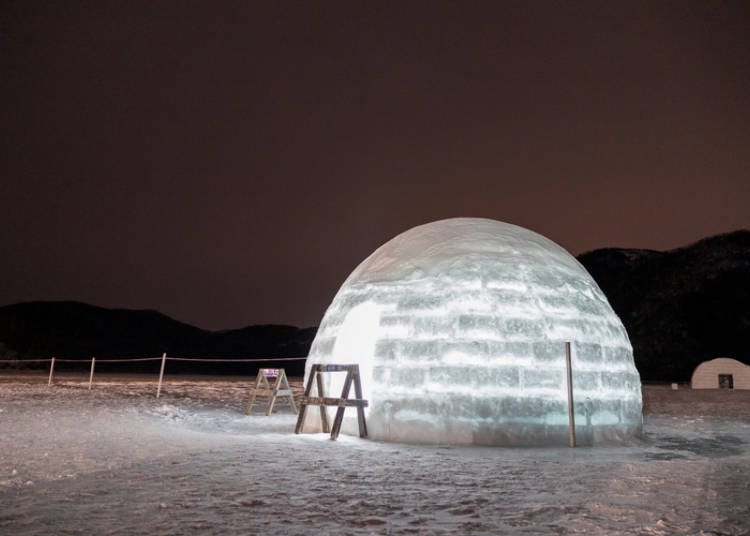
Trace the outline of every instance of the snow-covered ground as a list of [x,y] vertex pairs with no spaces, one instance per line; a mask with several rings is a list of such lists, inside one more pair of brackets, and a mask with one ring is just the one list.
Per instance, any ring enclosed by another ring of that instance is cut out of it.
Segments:
[[[243,415],[249,380],[169,381],[157,401],[153,380],[110,376],[87,391],[87,378],[70,377],[49,388],[45,378],[0,378],[0,534],[429,534],[548,534],[571,533],[610,534],[750,534],[750,392],[674,391],[664,387],[644,387],[645,439],[629,446],[590,448],[503,448],[419,446],[380,443],[343,436],[334,443],[323,434],[293,435],[295,417],[282,402],[272,417],[265,417],[258,405],[250,418]],[[292,384],[299,394],[299,379]]]

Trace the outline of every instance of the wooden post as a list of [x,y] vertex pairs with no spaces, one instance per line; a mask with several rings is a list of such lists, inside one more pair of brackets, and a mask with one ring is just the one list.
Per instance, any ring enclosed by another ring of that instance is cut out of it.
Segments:
[[[360,437],[368,437],[367,429],[364,412],[364,408],[360,406],[357,407],[358,423]],[[363,395],[360,376],[359,373],[359,369],[357,369],[357,373],[354,377],[355,397],[359,400],[363,399]]]
[[573,448],[576,446],[575,428],[575,423],[573,393],[572,371],[571,358],[571,343],[566,341],[566,361],[567,377],[568,399],[569,422],[570,438],[570,447]]
[[162,359],[159,379],[157,391],[156,398],[159,398],[162,385],[163,377],[165,369],[166,357],[166,353],[167,352],[163,353]]
[[338,408],[334,419],[332,431],[336,433],[331,433],[331,440],[335,440],[339,433],[343,419],[345,410],[346,408],[345,401],[348,400],[350,388],[351,388],[353,377],[352,379],[353,374],[351,371],[347,371],[347,375],[342,389],[341,400],[338,405]]
[[258,390],[262,387],[262,383],[264,380],[264,376],[261,369],[259,369],[256,377],[256,381],[255,388],[253,388],[251,394],[250,399],[245,409],[245,415],[249,415],[252,408],[254,404]]
[[92,357],[91,364],[90,376],[88,390],[91,390],[94,373],[95,363],[95,357]]
[[[318,365],[313,365],[311,368],[309,378],[303,394],[303,401],[295,428],[295,434],[301,433],[306,415],[307,405],[304,401],[311,395],[313,386],[317,375]],[[319,391],[318,396],[323,396]]]
[[51,360],[50,370],[48,382],[48,386],[51,386],[53,381],[54,375],[54,373],[55,357],[52,357]]
[[283,376],[282,373],[278,372],[273,386],[271,389],[272,393],[269,399],[266,410],[265,415],[270,416],[273,410],[274,405],[277,399],[280,385],[280,381]]
[[[328,414],[327,410],[324,404],[319,406],[321,419],[322,428],[325,433],[329,433],[331,431],[329,423]],[[318,392],[318,397],[325,397],[324,392],[323,379],[321,375],[322,365],[320,365],[315,369],[316,379],[316,384]]]

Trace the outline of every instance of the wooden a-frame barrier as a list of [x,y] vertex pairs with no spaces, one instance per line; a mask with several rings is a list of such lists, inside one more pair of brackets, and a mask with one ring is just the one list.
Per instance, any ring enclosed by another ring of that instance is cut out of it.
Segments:
[[[294,433],[299,434],[302,430],[308,405],[319,406],[322,427],[324,433],[330,432],[331,440],[335,440],[339,434],[346,407],[357,407],[359,437],[367,437],[367,430],[364,412],[364,408],[368,406],[368,401],[363,399],[361,383],[358,365],[313,364],[311,370],[301,403],[301,407]],[[325,396],[321,374],[325,372],[348,372],[343,385],[342,392],[339,398]],[[338,407],[332,427],[329,426],[326,406],[334,406]],[[354,385],[356,399],[348,398],[352,382]],[[314,384],[317,389],[318,397],[310,396]]]
[[[297,410],[294,400],[293,392],[289,385],[284,368],[260,368],[257,375],[255,386],[251,392],[250,398],[245,410],[245,414],[249,415],[255,402],[257,396],[266,396],[270,397],[267,404],[265,415],[269,416],[273,410],[274,405],[278,397],[288,397],[292,411],[296,414]],[[276,379],[272,387],[268,380],[269,377],[275,377]]]

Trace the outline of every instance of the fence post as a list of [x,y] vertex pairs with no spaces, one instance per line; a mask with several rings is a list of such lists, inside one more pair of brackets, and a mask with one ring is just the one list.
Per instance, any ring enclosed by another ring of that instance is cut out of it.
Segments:
[[159,398],[162,385],[162,382],[165,368],[166,358],[166,352],[164,352],[162,358],[161,367],[158,385],[157,391],[156,398]]
[[91,390],[94,373],[95,363],[95,357],[92,357],[91,364],[90,376],[88,389]]
[[572,370],[571,359],[571,343],[566,341],[566,359],[567,379],[568,401],[569,420],[570,440],[570,447],[572,448],[576,447],[575,426],[574,406],[573,395]]
[[52,357],[51,360],[50,370],[48,382],[48,386],[51,386],[53,381],[54,375],[54,373],[55,357]]

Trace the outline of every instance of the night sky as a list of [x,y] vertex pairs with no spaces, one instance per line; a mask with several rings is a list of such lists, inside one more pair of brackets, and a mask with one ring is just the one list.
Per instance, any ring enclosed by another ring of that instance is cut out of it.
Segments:
[[487,217],[524,226],[551,238],[575,254],[606,246],[670,249],[713,234],[750,227],[750,2],[280,2],[22,2],[0,6],[0,84],[2,135],[0,198],[0,304],[31,300],[79,300],[103,306],[153,309],[210,330],[259,323],[317,324],[344,278],[375,248],[413,225],[456,216]]

